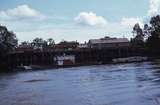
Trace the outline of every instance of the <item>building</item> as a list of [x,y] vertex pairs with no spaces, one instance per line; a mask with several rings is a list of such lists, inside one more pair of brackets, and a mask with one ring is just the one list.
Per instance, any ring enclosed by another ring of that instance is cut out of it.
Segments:
[[77,41],[73,41],[69,42],[67,41],[64,41],[60,42],[60,43],[55,45],[55,49],[58,50],[72,50],[77,48],[79,44]]
[[130,43],[128,39],[126,38],[116,38],[104,37],[106,38],[97,39],[93,39],[89,40],[88,44],[89,48],[101,49],[112,48],[116,48],[129,47],[130,45]]

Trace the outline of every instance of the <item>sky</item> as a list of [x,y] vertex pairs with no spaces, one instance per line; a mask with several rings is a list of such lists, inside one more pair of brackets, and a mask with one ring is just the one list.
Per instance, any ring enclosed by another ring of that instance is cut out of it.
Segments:
[[25,41],[32,41],[35,37],[40,37],[44,39],[53,38],[55,42],[59,42],[63,40],[84,42],[92,39],[101,38],[105,36],[116,37],[125,37],[129,38],[132,37],[132,28],[134,24],[139,23],[141,27],[142,25],[148,22],[149,18],[159,13],[160,11],[160,0],[103,0],[1,0],[0,7],[0,24],[7,26],[9,30],[13,31],[17,36],[17,37],[20,42]]

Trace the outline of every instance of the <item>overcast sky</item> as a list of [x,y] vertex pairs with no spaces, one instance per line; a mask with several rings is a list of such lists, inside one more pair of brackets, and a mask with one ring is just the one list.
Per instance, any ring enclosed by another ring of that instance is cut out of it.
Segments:
[[52,37],[57,43],[62,40],[66,40],[70,41],[73,40],[77,40],[81,42],[88,41],[88,39],[99,38],[106,36],[117,37],[124,37],[124,36],[128,38],[132,37],[132,33],[131,33],[133,25],[138,22],[141,26],[148,21],[150,17],[160,12],[160,0],[1,0],[0,7],[0,24],[5,25],[16,34],[20,42],[26,40],[30,41],[36,37],[41,37],[45,39]]

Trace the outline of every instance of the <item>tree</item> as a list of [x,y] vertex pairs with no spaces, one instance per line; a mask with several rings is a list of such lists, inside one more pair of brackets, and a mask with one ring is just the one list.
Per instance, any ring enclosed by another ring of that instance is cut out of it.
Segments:
[[8,30],[5,26],[0,26],[0,48],[1,48],[0,52],[4,53],[4,51],[8,53],[9,52],[14,50],[17,45],[18,40],[17,40],[16,36],[13,32],[9,31]]
[[55,45],[55,41],[51,38],[47,39],[47,42],[48,46],[54,46]]
[[46,47],[47,45],[47,41],[46,41],[41,38],[35,38],[32,43],[34,48],[38,49],[42,49]]
[[1,48],[0,53],[0,68],[6,68],[7,66],[7,57],[8,53],[14,50],[17,46],[18,41],[15,34],[13,32],[9,31],[8,30],[5,26],[0,26],[0,50]]
[[142,29],[138,23],[134,25],[136,26],[133,27],[133,33],[134,37],[132,40],[131,38],[131,42],[132,46],[137,47],[144,47],[144,34]]
[[22,47],[31,46],[31,42],[30,44],[28,41],[24,41],[20,43],[22,44],[18,45]]
[[160,15],[158,15],[153,17],[152,17],[150,21],[150,25],[152,25],[148,28],[148,32],[150,36],[148,38],[146,42],[147,47],[151,50],[155,51],[156,49],[156,51],[160,49]]

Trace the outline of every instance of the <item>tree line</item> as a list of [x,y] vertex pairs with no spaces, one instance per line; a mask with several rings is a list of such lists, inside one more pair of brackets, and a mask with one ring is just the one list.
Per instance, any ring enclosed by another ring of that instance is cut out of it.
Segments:
[[38,38],[33,39],[33,41],[29,42],[27,41],[21,42],[19,46],[28,46],[39,49],[49,47],[53,47],[55,44],[55,42],[53,38],[49,38],[46,40],[42,39],[44,38],[40,38],[36,37]]

